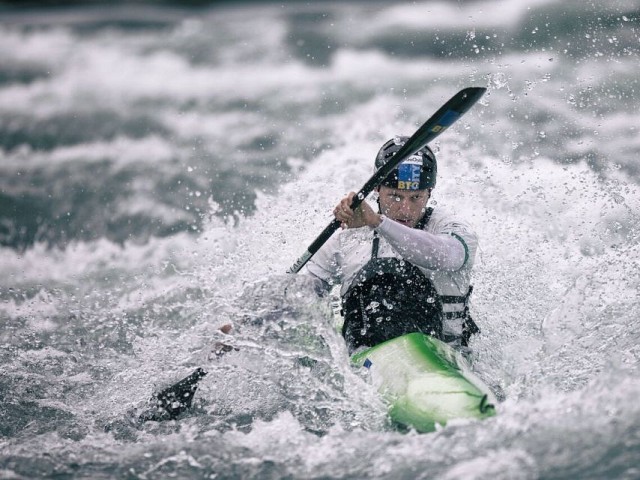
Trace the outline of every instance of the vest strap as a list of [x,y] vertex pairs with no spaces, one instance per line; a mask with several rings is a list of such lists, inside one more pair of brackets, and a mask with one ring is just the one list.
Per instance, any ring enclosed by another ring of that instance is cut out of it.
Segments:
[[374,230],[374,238],[372,244],[372,249],[371,258],[374,259],[378,258],[379,243],[380,241],[378,233]]
[[463,296],[440,296],[442,302],[448,304],[459,304],[461,303],[466,305],[473,290],[473,286],[469,286],[467,293]]

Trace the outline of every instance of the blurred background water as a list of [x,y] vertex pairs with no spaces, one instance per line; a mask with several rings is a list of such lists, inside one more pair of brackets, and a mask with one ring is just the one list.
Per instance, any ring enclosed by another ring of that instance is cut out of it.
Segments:
[[[133,3],[1,4],[0,19],[0,478],[510,478],[638,478],[640,457],[639,344],[640,337],[639,96],[640,3],[636,1],[485,0],[416,2],[293,2]],[[481,376],[507,393],[498,417],[479,423],[456,422],[433,434],[398,433],[387,423],[384,407],[360,373],[351,369],[341,337],[334,331],[331,301],[317,297],[304,277],[282,275],[330,219],[331,206],[347,191],[359,188],[369,176],[378,146],[394,134],[410,134],[461,87],[488,86],[484,100],[435,142],[441,174],[433,202],[474,224],[481,240],[472,310],[484,333],[474,341],[474,366]],[[175,421],[135,425],[132,420],[155,391],[190,373],[198,365],[210,372],[201,383],[194,410]],[[217,341],[236,348],[222,357],[215,354]]]

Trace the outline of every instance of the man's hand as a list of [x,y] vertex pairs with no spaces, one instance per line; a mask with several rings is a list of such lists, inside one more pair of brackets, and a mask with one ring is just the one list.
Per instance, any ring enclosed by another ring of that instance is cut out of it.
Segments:
[[346,197],[341,200],[334,210],[334,214],[336,219],[341,222],[341,226],[343,229],[348,228],[357,228],[365,226],[369,226],[374,228],[378,226],[382,220],[379,214],[375,212],[365,200],[354,211],[350,207],[356,192],[350,192]]

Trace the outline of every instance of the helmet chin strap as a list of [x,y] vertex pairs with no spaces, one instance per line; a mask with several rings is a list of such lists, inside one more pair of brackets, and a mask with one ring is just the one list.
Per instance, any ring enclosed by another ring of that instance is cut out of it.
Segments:
[[378,207],[378,213],[381,214],[382,214],[382,209],[380,203],[380,186],[379,186],[375,188],[374,193],[376,201],[376,203]]
[[423,215],[419,221],[417,223],[414,228],[418,229],[422,229],[426,226],[430,219],[433,209],[432,207],[427,207]]

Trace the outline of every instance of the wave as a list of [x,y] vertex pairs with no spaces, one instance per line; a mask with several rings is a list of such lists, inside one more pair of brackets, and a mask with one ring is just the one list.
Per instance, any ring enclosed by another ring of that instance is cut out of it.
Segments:
[[[0,244],[22,251],[42,242],[54,247],[103,238],[121,244],[189,232],[199,234],[211,214],[239,219],[254,214],[260,193],[272,194],[328,151],[352,141],[354,128],[363,128],[374,142],[402,131],[408,133],[431,113],[431,106],[469,83],[490,86],[480,121],[487,152],[510,163],[534,162],[541,156],[562,165],[585,162],[607,181],[638,183],[635,98],[638,82],[632,60],[638,48],[632,26],[638,10],[633,1],[585,7],[580,2],[539,1],[524,6],[517,2],[448,2],[290,5],[283,9],[264,6],[178,10],[150,5],[139,7],[161,20],[156,28],[145,27],[140,10],[67,8],[56,17],[32,9],[20,22],[1,22],[3,62],[0,71]],[[354,157],[376,149],[369,143],[347,152]],[[368,115],[372,124],[366,128],[360,117]]]

